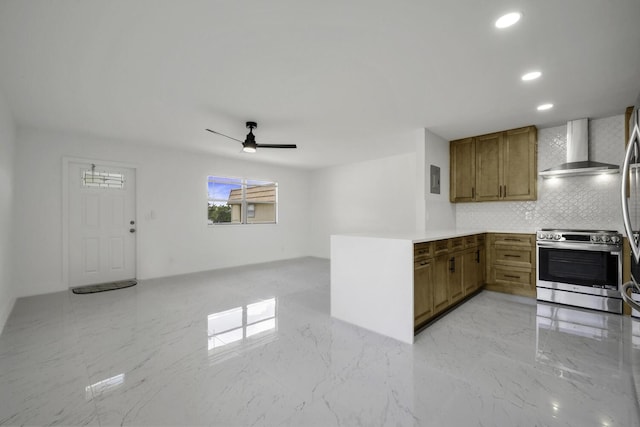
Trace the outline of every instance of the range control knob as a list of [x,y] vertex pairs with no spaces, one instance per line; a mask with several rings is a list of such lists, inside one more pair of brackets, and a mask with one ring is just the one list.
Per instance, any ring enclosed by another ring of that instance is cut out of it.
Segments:
[[560,240],[561,238],[561,234],[557,233],[553,235],[553,239],[556,240]]
[[590,238],[591,242],[593,243],[597,243],[599,240],[599,236],[595,235],[591,235]]
[[620,240],[619,236],[612,236],[611,238],[611,242],[615,244],[617,244],[621,241]]
[[608,243],[610,241],[610,237],[607,235],[606,235],[602,237],[602,241],[606,243]]

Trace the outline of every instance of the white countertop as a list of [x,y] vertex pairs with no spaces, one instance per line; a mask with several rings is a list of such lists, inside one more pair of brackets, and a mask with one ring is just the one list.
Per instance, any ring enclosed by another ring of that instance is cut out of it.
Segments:
[[458,237],[476,234],[487,233],[510,233],[535,234],[536,229],[528,230],[481,230],[459,229],[442,229],[444,230],[422,231],[392,232],[371,232],[339,234],[333,236],[340,236],[364,238],[403,240],[411,241],[413,243],[418,243]]

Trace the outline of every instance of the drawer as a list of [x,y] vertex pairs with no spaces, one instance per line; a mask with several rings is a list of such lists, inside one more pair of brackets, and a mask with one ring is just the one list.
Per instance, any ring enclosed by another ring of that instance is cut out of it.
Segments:
[[496,266],[495,269],[495,278],[494,283],[505,283],[517,285],[522,285],[528,287],[532,286],[532,279],[533,275],[531,271],[505,268],[501,268]]
[[432,242],[425,242],[423,243],[416,243],[414,246],[414,258],[417,257],[424,257],[424,256],[428,257],[433,256],[432,249]]
[[535,235],[524,234],[500,233],[496,233],[493,237],[494,244],[499,245],[522,246],[533,247]]
[[486,235],[484,234],[478,234],[480,235],[476,235],[476,240],[478,245],[484,245],[486,240]]
[[460,237],[459,238],[455,238],[449,239],[450,244],[449,248],[451,251],[455,251],[459,250],[464,249],[464,238]]
[[439,240],[434,242],[433,249],[434,255],[439,255],[448,253],[449,249],[449,240]]
[[534,262],[532,249],[513,247],[505,247],[495,246],[495,263],[531,268]]
[[432,262],[432,258],[423,257],[419,257],[414,259],[414,269],[417,269],[422,268],[427,266]]
[[477,235],[474,235],[470,236],[464,236],[463,238],[464,244],[464,249],[474,247],[477,245]]

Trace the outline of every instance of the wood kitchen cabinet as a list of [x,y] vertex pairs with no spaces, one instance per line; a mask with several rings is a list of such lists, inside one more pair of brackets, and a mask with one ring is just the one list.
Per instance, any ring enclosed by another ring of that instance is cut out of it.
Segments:
[[535,245],[535,235],[531,234],[503,233],[490,233],[488,237],[489,257],[488,262],[489,276],[485,289],[517,295],[536,297],[535,272],[536,258]]
[[449,270],[448,285],[450,296],[450,304],[452,304],[462,300],[465,295],[465,286],[463,280],[463,253],[459,252],[450,255],[449,260]]
[[537,129],[533,126],[521,128],[463,139],[450,142],[450,202],[537,200]]
[[[451,165],[450,186],[451,202],[469,202],[475,200],[475,142],[474,138],[464,138],[466,139],[450,142],[450,161]],[[452,166],[455,165],[455,170]]]
[[424,322],[433,316],[434,312],[433,293],[433,275],[432,242],[414,244],[414,325],[418,325]]
[[476,156],[475,160],[476,166],[476,184],[477,188],[475,201],[493,201],[501,199],[502,179],[502,162],[503,132],[476,137]]
[[414,245],[414,327],[418,328],[480,289],[484,283],[484,262],[484,247],[485,239],[484,235],[471,235],[462,237],[447,239],[426,243],[419,243]]
[[438,314],[444,311],[450,306],[449,287],[449,256],[445,254],[446,255],[441,255],[435,258],[433,281],[433,286],[434,314]]

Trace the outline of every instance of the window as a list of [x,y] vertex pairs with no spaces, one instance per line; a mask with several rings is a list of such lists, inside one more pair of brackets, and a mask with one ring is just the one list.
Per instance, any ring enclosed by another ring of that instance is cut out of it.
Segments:
[[116,173],[95,171],[95,167],[90,170],[84,170],[82,174],[82,184],[84,187],[105,188],[111,188],[120,189],[124,188],[124,184],[125,180],[124,175],[120,173]]
[[212,176],[208,176],[208,221],[209,225],[220,224],[265,224],[277,222],[277,182]]

